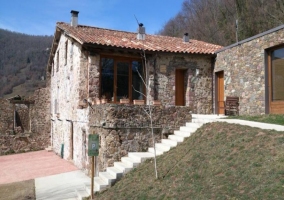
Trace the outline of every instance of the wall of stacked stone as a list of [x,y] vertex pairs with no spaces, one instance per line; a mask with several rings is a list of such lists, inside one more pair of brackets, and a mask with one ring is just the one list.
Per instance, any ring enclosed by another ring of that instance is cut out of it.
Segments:
[[[78,168],[85,169],[89,162],[86,150],[88,127],[88,109],[80,109],[79,102],[85,98],[88,98],[88,52],[82,51],[81,45],[74,41],[70,41],[63,33],[60,38],[54,60],[54,66],[51,72],[50,92],[51,94],[51,108],[49,112],[51,123],[51,136],[52,146],[55,153],[67,160],[71,160]],[[67,58],[65,61],[65,55]],[[67,51],[67,57],[66,54],[66,49]]]
[[[200,55],[185,55],[161,54],[153,58],[149,58],[150,62],[149,63],[150,69],[154,69],[152,78],[153,87],[156,92],[153,92],[157,99],[161,100],[162,104],[168,106],[175,105],[175,81],[176,69],[180,69],[185,70],[185,80],[184,84],[185,88],[185,105],[192,107],[194,113],[205,114],[212,114],[212,56]],[[196,69],[199,69],[200,74],[196,76],[195,73]]]
[[[185,105],[192,107],[194,113],[207,114],[212,114],[212,55],[182,55],[163,53],[164,54],[147,55],[147,67],[150,84],[150,97],[148,101],[156,99],[161,101],[164,106],[171,106],[175,105],[175,90],[176,92],[175,83],[176,69],[183,69],[185,72],[185,80],[184,84],[185,90]],[[99,54],[91,54],[88,59],[89,73],[89,97],[94,98],[99,97],[100,79],[99,66],[100,68],[100,58]],[[200,75],[196,76],[195,73],[196,68],[200,70]],[[115,54],[115,56],[127,56],[125,55]]]
[[227,49],[217,54],[214,72],[224,71],[224,78],[225,96],[236,96],[240,97],[240,115],[250,115],[265,114],[265,68],[267,67],[265,61],[265,53],[267,49],[278,45],[283,44],[284,33],[283,29],[264,35],[244,43],[240,42],[240,44]]
[[1,135],[5,134],[7,130],[12,130],[13,128],[13,119],[14,115],[13,110],[14,112],[13,106],[8,100],[4,99],[0,99],[0,135]]
[[[42,133],[46,134],[47,138],[50,138],[50,128],[51,124],[50,117],[50,88],[42,88],[36,90],[31,98],[35,101],[35,103],[30,105],[31,128],[31,132],[34,133]],[[51,142],[49,141],[48,141],[47,145]]]
[[[109,104],[100,104],[102,105],[97,105],[90,109],[90,121],[89,123],[90,127],[89,134],[100,134],[100,151],[98,161],[97,171],[102,171],[106,169],[106,167],[113,166],[114,161],[120,161],[121,157],[125,156],[129,152],[141,152],[148,151],[148,148],[153,146],[150,125],[150,120],[146,112],[149,112],[149,105],[131,105]],[[166,138],[181,126],[184,126],[186,123],[191,121],[190,107],[186,107],[172,106],[168,107],[162,106],[150,106],[152,110],[152,120],[153,124],[155,141],[160,142],[162,138]]]

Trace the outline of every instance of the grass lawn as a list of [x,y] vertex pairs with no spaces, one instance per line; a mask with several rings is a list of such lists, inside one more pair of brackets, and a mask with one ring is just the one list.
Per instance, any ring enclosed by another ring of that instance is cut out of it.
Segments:
[[216,123],[206,124],[199,129],[182,143],[163,155],[158,157],[157,163],[159,179],[155,180],[154,165],[153,160],[148,160],[124,176],[121,181],[117,182],[114,186],[103,192],[95,195],[95,199],[184,199],[284,199],[284,132],[279,132],[272,130],[266,130],[233,124],[217,122]]
[[232,116],[227,118],[230,119],[238,119],[252,121],[267,123],[282,125],[284,125],[284,115],[282,114],[277,114],[279,115],[273,114],[270,114],[268,115],[249,116]]
[[26,181],[18,182],[5,184],[1,184],[0,187],[0,200],[34,200],[36,199],[35,194],[35,187],[34,180],[28,180]]

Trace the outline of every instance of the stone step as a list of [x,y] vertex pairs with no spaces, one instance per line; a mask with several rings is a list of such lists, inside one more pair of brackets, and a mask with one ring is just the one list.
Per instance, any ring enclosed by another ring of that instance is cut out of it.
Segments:
[[94,177],[94,191],[100,191],[108,187],[108,185],[109,187],[108,182],[104,181],[102,178],[98,177]]
[[225,115],[221,115],[207,114],[209,115],[203,114],[192,114],[192,119],[217,119],[227,117]]
[[120,169],[115,167],[107,167],[106,171],[114,176],[116,176],[117,181],[118,180],[122,178],[121,177],[123,176],[123,170]]
[[198,129],[194,127],[185,126],[181,126],[183,127],[180,127],[180,131],[184,131],[193,133],[194,132]]
[[191,122],[187,122],[186,125],[188,127],[192,127],[199,128],[204,124],[202,123],[197,123]]
[[173,146],[171,147],[176,147],[178,143],[179,142],[169,139],[162,139],[162,141],[161,141],[163,144],[167,144]]
[[[157,156],[161,155],[165,152],[157,149],[156,149],[156,156]],[[153,155],[154,153],[154,149],[155,148],[152,147],[148,148],[148,152],[152,153]]]
[[130,165],[125,163],[119,162],[114,162],[114,167],[118,169],[123,171],[123,175],[124,174],[128,172],[132,169],[134,168]]
[[49,147],[45,148],[46,151],[51,152],[53,151],[53,147],[51,146],[47,146]]
[[216,119],[201,119],[197,118],[199,119],[192,119],[192,122],[195,123],[210,123],[216,121]]
[[171,148],[171,146],[166,144],[160,143],[156,143],[155,145],[156,149],[161,150],[165,152],[170,150]]
[[113,175],[107,172],[99,172],[99,176],[103,181],[107,182],[109,186],[113,185],[114,184],[116,180],[116,176]]
[[128,157],[122,157],[121,160],[121,162],[131,165],[133,167],[134,167],[138,166],[141,162],[138,160],[134,158]]
[[79,200],[83,200],[85,198],[90,196],[85,189],[75,189],[75,194],[76,192],[77,198]]
[[183,142],[185,140],[183,139],[187,137],[184,136],[174,135],[169,135],[168,138],[172,140],[177,141],[179,143]]
[[149,152],[130,152],[128,153],[128,157],[129,157],[139,160],[140,162],[144,162],[145,160],[149,158],[153,158],[154,156],[154,154]]
[[189,137],[191,134],[191,132],[183,131],[174,131],[174,135],[186,137]]

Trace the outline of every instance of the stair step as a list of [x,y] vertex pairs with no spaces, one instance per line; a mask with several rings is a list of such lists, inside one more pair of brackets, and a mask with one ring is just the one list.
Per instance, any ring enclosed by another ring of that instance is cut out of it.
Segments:
[[199,128],[204,124],[200,123],[188,122],[186,124],[187,127],[192,127]]
[[75,194],[76,192],[77,198],[79,200],[83,200],[83,198],[89,197],[89,195],[85,189],[75,189]]
[[191,132],[183,131],[174,131],[174,135],[186,137],[189,137],[191,134]]
[[121,162],[131,165],[133,167],[134,167],[138,166],[141,162],[138,160],[134,158],[128,157],[122,157],[121,160]]
[[108,183],[109,186],[110,184],[110,186],[114,184],[116,180],[116,176],[113,175],[107,172],[99,172],[99,177],[104,181]]
[[114,167],[119,169],[122,170],[124,174],[128,172],[132,169],[134,168],[132,166],[125,163],[119,162],[114,162]]
[[216,115],[212,114],[208,115],[204,114],[192,114],[192,119],[217,119],[227,117],[223,115]]
[[[157,156],[161,155],[165,152],[163,151],[156,149],[156,156]],[[155,148],[151,147],[149,149],[148,147],[148,152],[155,154],[154,153],[154,149]]]
[[121,177],[123,176],[123,170],[120,169],[115,167],[108,167],[106,170],[106,171],[114,176],[116,176],[117,181],[118,180],[122,178]]
[[48,147],[44,149],[48,152],[52,152],[53,151],[53,147],[52,146],[48,146]]
[[197,123],[210,123],[216,121],[215,119],[201,119],[197,118],[199,119],[192,119],[192,122]]
[[149,158],[153,158],[154,156],[154,154],[149,152],[130,152],[128,153],[128,157],[129,157],[139,160],[140,162],[144,162],[145,160]]
[[171,148],[171,146],[166,144],[160,143],[156,143],[155,145],[156,149],[160,150],[160,149],[164,151],[165,153],[165,151],[169,151]]
[[94,191],[100,191],[108,187],[109,186],[107,182],[105,181],[100,177],[94,177]]
[[177,146],[178,142],[170,139],[162,139],[162,141],[160,141],[164,144],[167,144],[172,146],[173,147]]
[[191,133],[196,131],[198,129],[194,127],[182,126],[181,128],[180,126],[180,131],[182,131],[191,132]]
[[183,142],[185,137],[184,136],[174,135],[169,135],[169,137],[168,138],[172,140],[177,141],[179,143]]

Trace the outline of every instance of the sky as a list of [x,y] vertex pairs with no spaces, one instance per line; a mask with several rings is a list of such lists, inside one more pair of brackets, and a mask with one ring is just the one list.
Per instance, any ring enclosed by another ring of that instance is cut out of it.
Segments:
[[184,0],[0,0],[0,28],[16,32],[32,35],[54,35],[56,22],[65,22],[70,23],[71,15],[70,11],[73,10],[79,11],[78,22],[81,25],[95,26],[98,27],[125,31],[136,32],[138,26],[135,17],[138,19],[139,23],[143,23],[147,34],[154,34],[158,32],[168,20],[176,15],[181,9]]

